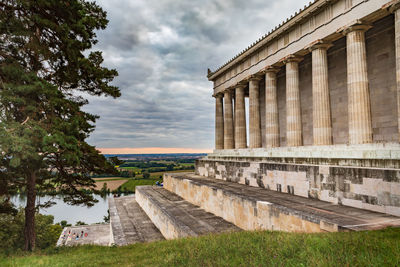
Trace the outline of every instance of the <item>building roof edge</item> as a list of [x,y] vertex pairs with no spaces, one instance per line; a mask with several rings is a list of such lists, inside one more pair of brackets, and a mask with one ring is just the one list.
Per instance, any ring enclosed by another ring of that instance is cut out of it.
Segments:
[[237,63],[244,58],[251,54],[255,50],[259,48],[270,41],[284,33],[295,24],[304,19],[308,17],[323,6],[329,3],[334,2],[338,0],[315,0],[310,2],[297,12],[289,17],[284,21],[257,40],[250,45],[225,63],[214,71],[208,70],[207,76],[208,80],[212,81],[233,65]]

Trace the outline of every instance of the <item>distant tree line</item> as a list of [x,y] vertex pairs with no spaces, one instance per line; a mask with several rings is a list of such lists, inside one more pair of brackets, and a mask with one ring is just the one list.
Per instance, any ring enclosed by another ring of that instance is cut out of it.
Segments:
[[143,169],[143,168],[160,167],[172,167],[172,168],[176,165],[173,163],[169,164],[165,163],[155,162],[146,162],[141,161],[137,162],[126,162],[118,166],[121,167],[135,167]]

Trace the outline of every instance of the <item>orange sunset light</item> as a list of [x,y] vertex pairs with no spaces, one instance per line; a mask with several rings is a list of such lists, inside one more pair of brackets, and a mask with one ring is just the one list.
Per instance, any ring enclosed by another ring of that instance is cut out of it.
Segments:
[[148,148],[96,148],[103,154],[157,154],[178,153],[211,153],[213,149],[206,149],[184,148],[170,148],[154,147],[150,147]]

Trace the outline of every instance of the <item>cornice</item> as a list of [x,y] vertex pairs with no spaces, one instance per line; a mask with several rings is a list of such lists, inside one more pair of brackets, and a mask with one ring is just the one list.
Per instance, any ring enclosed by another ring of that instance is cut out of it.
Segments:
[[225,71],[231,67],[235,64],[239,63],[255,51],[266,44],[285,33],[294,26],[311,16],[326,5],[338,1],[336,0],[315,0],[309,3],[309,6],[305,5],[303,9],[301,9],[289,18],[288,18],[266,34],[260,38],[227,62],[216,70],[214,71],[209,71],[207,76],[210,81],[214,80]]

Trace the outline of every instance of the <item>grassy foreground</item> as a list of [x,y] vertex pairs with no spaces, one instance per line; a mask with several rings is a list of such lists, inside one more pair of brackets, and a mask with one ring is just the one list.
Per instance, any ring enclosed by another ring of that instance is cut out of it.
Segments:
[[48,251],[0,258],[0,266],[138,266],[399,266],[400,260],[400,229],[393,228],[379,231],[338,233],[310,234],[303,234],[276,232],[244,232],[200,237],[158,242],[146,244],[137,244],[124,247],[103,247],[89,246],[55,249]]

